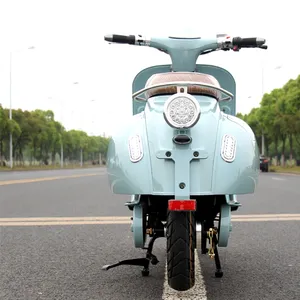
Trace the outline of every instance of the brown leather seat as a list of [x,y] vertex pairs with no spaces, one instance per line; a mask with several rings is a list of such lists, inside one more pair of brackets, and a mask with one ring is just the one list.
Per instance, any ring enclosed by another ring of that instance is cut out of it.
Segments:
[[[216,78],[210,75],[201,73],[189,72],[169,72],[165,73],[155,74],[150,77],[146,83],[145,87],[149,87],[154,85],[159,84],[177,81],[190,81],[209,84],[220,88],[220,85]],[[199,95],[206,95],[211,96],[219,100],[221,97],[221,92],[217,91],[216,89],[198,86],[188,86],[187,92],[190,94]],[[173,94],[177,93],[177,88],[174,84],[174,86],[162,87],[151,89],[144,93],[147,99],[154,96],[159,95]]]

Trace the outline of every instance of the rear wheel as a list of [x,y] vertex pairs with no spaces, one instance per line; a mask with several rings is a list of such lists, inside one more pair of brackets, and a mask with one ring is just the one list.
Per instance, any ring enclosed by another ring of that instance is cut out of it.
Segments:
[[195,212],[187,212],[169,211],[167,219],[167,258],[168,280],[169,287],[179,291],[184,291],[193,287],[195,282],[195,259],[196,237],[196,231]]

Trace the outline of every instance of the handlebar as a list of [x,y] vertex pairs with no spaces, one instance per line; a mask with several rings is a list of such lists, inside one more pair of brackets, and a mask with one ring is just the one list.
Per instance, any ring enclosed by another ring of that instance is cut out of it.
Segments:
[[265,45],[266,40],[265,39],[256,37],[248,38],[235,37],[231,38],[228,36],[224,37],[218,41],[220,46],[218,50],[228,50],[232,49],[234,51],[238,51],[242,48],[256,48],[265,49],[265,51],[268,47],[269,46]]
[[134,45],[145,46],[150,46],[150,39],[146,39],[146,38],[140,35],[127,35],[129,36],[124,35],[113,34],[109,35],[106,35],[104,38],[105,41],[112,43],[117,43]]
[[[258,48],[265,49],[269,48],[265,45],[266,39],[256,37],[248,38],[235,37],[231,38],[225,35],[221,35],[221,37],[217,35],[216,41],[218,46],[214,50],[228,50],[233,49],[231,50],[237,51],[242,48]],[[110,35],[106,35],[104,38],[105,41],[112,43],[128,44],[133,45],[146,46],[150,46],[151,42],[151,38],[147,38],[140,35],[123,35],[114,34]],[[169,39],[189,40],[202,39],[200,38],[191,38],[193,39],[185,38],[174,38],[169,37]]]
[[104,36],[104,40],[110,43],[130,44],[131,45],[146,46],[155,48],[170,55],[172,62],[172,71],[194,71],[198,56],[220,50],[227,51],[229,50],[238,51],[242,48],[256,48],[267,49],[267,45],[265,45],[265,39],[259,38],[251,38],[231,37],[227,35],[218,35],[213,38],[187,38],[173,37],[155,38],[157,37],[148,38],[141,35],[124,35],[113,34]]
[[265,39],[259,38],[248,38],[234,37],[232,40],[233,47],[234,46],[242,47],[244,48],[255,47],[259,47],[261,46],[265,43]]
[[127,35],[129,36],[122,35],[112,34],[114,35],[109,35],[105,36],[105,40],[109,42],[117,43],[134,44],[135,44],[135,36],[133,35]]

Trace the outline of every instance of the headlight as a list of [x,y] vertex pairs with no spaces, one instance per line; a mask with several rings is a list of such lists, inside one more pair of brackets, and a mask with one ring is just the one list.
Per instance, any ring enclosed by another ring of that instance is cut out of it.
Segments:
[[195,125],[199,119],[200,115],[200,106],[197,100],[192,96],[188,94],[184,93],[179,93],[181,94],[176,94],[171,96],[166,102],[164,106],[164,117],[166,121],[171,127],[178,128],[189,128]]

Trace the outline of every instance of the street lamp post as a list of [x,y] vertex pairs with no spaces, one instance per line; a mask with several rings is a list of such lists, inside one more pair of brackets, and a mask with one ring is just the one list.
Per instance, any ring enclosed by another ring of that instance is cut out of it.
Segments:
[[[60,158],[60,165],[62,169],[64,166],[64,150],[63,137],[63,133],[61,137],[61,141]],[[63,114],[64,104],[63,99],[60,104],[61,104],[61,122],[63,126],[63,118],[64,120]],[[76,85],[80,83],[76,81],[77,82],[73,82],[74,85]]]
[[[60,156],[60,165],[62,169],[64,164],[63,161],[63,132],[61,132],[61,137],[60,142],[61,146],[60,153],[61,151]],[[61,106],[60,110],[61,118],[61,123],[63,127],[63,101],[60,102]],[[53,99],[53,97],[51,96],[49,96],[48,99],[49,100]]]
[[[262,138],[261,142],[262,146],[261,147],[261,155],[264,155],[265,146],[264,145],[264,137],[263,128],[261,128],[262,130]],[[264,65],[262,68],[262,87],[261,85],[262,89],[262,94],[261,98],[262,97],[261,99],[263,99],[264,93]]]
[[[102,155],[100,151],[99,152],[99,164],[101,167],[102,163]],[[90,101],[93,103],[98,100],[94,100],[94,99]],[[94,123],[94,122],[93,118],[92,121],[92,127]],[[91,133],[93,136],[94,132],[94,131],[92,131]]]
[[[10,97],[10,104],[9,115],[9,119],[12,120],[12,52],[10,52],[10,67],[9,65],[10,71],[10,79],[9,83]],[[13,157],[12,140],[12,132],[10,129],[10,168],[13,168]]]
[[[10,68],[9,77],[9,87],[10,101],[9,118],[11,121],[12,119],[12,63],[13,53],[14,52],[10,51],[10,57],[9,70]],[[13,136],[11,130],[10,133],[10,168],[13,168]],[[30,50],[35,49],[35,48],[36,47],[32,46],[26,49]]]
[[[64,166],[64,150],[63,133],[63,129],[61,132],[60,149],[60,167],[63,168]],[[63,103],[61,100],[61,124],[63,127]]]
[[[91,119],[91,123],[93,130],[92,128],[91,135],[94,135],[94,119],[92,114]],[[93,99],[89,101],[91,102],[89,103],[93,104],[97,102],[97,100]]]

